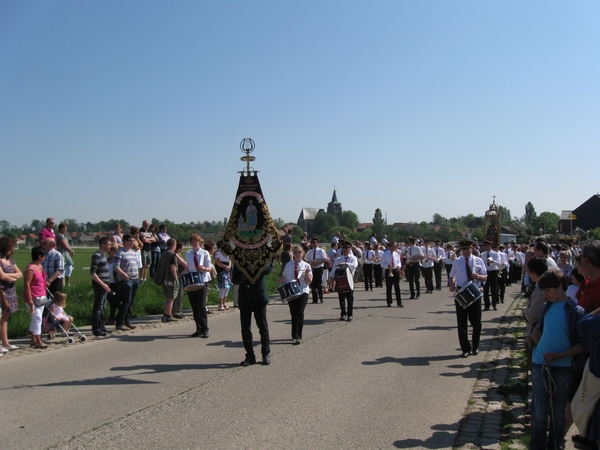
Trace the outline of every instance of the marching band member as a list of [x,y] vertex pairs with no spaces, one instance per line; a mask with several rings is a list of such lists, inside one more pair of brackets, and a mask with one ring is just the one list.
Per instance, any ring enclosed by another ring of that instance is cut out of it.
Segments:
[[501,263],[499,254],[495,251],[492,250],[492,242],[486,239],[483,243],[484,252],[482,255],[483,259],[486,264],[486,269],[488,276],[484,288],[484,302],[485,304],[484,311],[489,311],[490,307],[490,292],[491,290],[492,305],[493,309],[497,311],[497,304],[499,303],[498,296],[498,277]]
[[400,289],[399,285],[401,265],[401,260],[400,256],[396,250],[396,243],[392,241],[387,243],[388,249],[383,253],[381,265],[385,270],[384,274],[386,286],[386,294],[387,306],[391,308],[392,300],[392,286],[394,287],[394,291],[397,304],[398,307],[403,307],[401,299]]
[[[304,321],[304,311],[308,300],[309,286],[313,280],[313,271],[309,263],[303,261],[304,252],[301,246],[296,246],[293,251],[293,260],[289,261],[284,268],[283,275],[276,281],[281,282],[291,282],[293,279],[297,281],[302,292],[300,296],[288,301],[291,317],[291,332],[293,344],[298,346],[302,341],[302,333]],[[320,277],[317,282],[321,283]]]
[[373,271],[375,282],[375,288],[383,287],[383,272],[381,264],[381,260],[384,252],[383,250],[383,246],[379,245],[375,245],[373,249],[375,254],[375,258],[373,267]]
[[454,250],[454,248],[451,243],[450,245],[449,242],[446,247],[444,262],[448,280],[448,287],[450,284],[450,275],[449,275],[452,268],[453,263],[456,257]]
[[436,260],[434,262],[435,290],[441,290],[442,268],[443,260],[445,257],[445,252],[441,245],[440,240],[435,242],[434,251],[436,256]]
[[[358,265],[358,261],[352,252],[352,244],[348,241],[344,240],[340,242],[342,249],[342,255],[336,258],[332,268],[331,274],[335,277],[336,271],[339,268],[347,267],[350,271],[350,277],[353,277]],[[338,285],[338,295],[341,312],[340,319],[342,321],[344,320],[351,321],[353,317],[353,303],[354,301],[353,290],[349,290],[348,292],[341,292]],[[346,307],[346,301],[347,303],[347,310]]]
[[306,260],[310,265],[312,269],[312,281],[310,285],[312,296],[312,303],[323,303],[322,276],[323,276],[324,264],[327,260],[327,255],[323,249],[318,246],[320,242],[318,236],[313,235],[310,242],[311,248],[306,255]]
[[[196,324],[196,331],[189,337],[198,337],[209,338],[208,318],[206,306],[208,291],[208,286],[206,285],[201,288],[193,291],[188,291],[188,298],[193,311],[193,317]],[[188,250],[186,254],[186,261],[189,269],[184,273],[199,272],[203,274],[210,272],[212,267],[209,252],[202,248],[203,240],[198,234],[195,233],[190,236],[190,242],[192,249]]]
[[426,289],[426,294],[432,294],[434,289],[433,280],[433,270],[435,262],[437,257],[434,250],[430,247],[430,243],[429,239],[424,239],[424,257],[422,264],[422,273],[424,278]]
[[364,277],[365,291],[373,290],[373,269],[375,258],[375,252],[371,249],[371,245],[368,241],[364,243],[365,249],[363,255],[364,260],[363,269]]
[[[406,270],[406,276],[408,280],[411,295],[410,299],[420,298],[420,283],[419,279],[420,277],[421,261],[424,257],[423,253],[420,247],[415,244],[415,238],[409,236],[408,241],[409,246],[406,249],[406,259],[407,263]],[[415,286],[416,288],[416,298],[415,295]]]
[[[482,326],[481,321],[481,298],[480,298],[464,309],[455,298],[455,305],[457,320],[458,335],[463,358],[468,357],[471,352],[476,356],[479,352],[479,345]],[[485,264],[482,259],[471,254],[472,241],[465,240],[458,243],[463,255],[454,260],[453,266],[450,273],[450,292],[454,294],[457,286],[464,287],[471,281],[481,290],[481,283],[486,281],[487,275]],[[468,338],[468,325],[467,320],[471,324],[472,330],[472,347]]]

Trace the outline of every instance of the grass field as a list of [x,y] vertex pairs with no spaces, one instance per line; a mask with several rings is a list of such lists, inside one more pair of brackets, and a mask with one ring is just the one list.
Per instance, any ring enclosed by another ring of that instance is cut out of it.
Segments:
[[[74,265],[70,286],[63,289],[67,296],[67,303],[66,312],[74,317],[75,326],[89,325],[91,321],[91,314],[94,301],[89,270],[92,254],[97,250],[94,248],[75,248],[73,257]],[[165,298],[161,287],[149,280],[140,286],[134,303],[133,316],[140,317],[151,315],[162,314]],[[16,282],[17,293],[19,300],[19,311],[11,315],[9,322],[9,337],[25,336],[29,334],[30,315],[22,300],[23,280]],[[22,273],[31,260],[30,249],[23,248],[15,251],[13,258]],[[269,294],[275,293],[277,289],[276,274],[280,273],[277,263],[275,272],[268,277],[267,286]],[[218,305],[218,290],[214,281],[209,288],[208,305]],[[189,310],[190,306],[186,295],[184,302],[184,308]],[[231,300],[232,294],[230,290],[229,299]]]

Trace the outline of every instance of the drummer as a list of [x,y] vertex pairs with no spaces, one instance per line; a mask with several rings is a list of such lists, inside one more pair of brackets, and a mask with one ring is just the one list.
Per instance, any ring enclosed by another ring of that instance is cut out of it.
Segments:
[[[189,337],[196,337],[209,338],[208,318],[206,306],[208,293],[208,286],[206,283],[202,288],[188,291],[188,298],[193,311],[193,317],[196,324],[196,331]],[[202,281],[207,279],[212,268],[209,252],[202,248],[204,241],[198,234],[194,233],[190,238],[191,249],[186,252],[186,260],[189,269],[182,275],[192,272],[200,272]]]
[[302,333],[304,322],[304,311],[308,301],[309,287],[313,279],[313,272],[310,264],[303,260],[304,254],[304,249],[300,246],[296,246],[293,251],[293,259],[285,265],[282,276],[277,281],[281,283],[283,282],[288,283],[296,280],[302,292],[300,296],[288,301],[291,317],[291,332],[293,345],[299,345],[302,341]]
[[[464,240],[459,243],[462,255],[454,260],[452,268],[450,272],[450,292],[454,293],[459,285],[461,289],[472,282],[481,291],[481,285],[487,280],[487,273],[485,265],[482,259],[471,254],[472,241]],[[479,352],[479,345],[482,326],[481,321],[481,297],[465,309],[462,307],[459,301],[455,297],[455,305],[458,329],[458,335],[463,358],[468,357],[470,353],[476,356]],[[467,319],[472,328],[472,347],[468,338],[468,326]]]
[[[344,240],[339,242],[342,248],[342,255],[336,258],[333,265],[330,275],[330,278],[335,278],[337,269],[343,269],[348,268],[350,280],[352,280],[357,267],[358,267],[358,261],[352,252],[352,244],[348,241]],[[354,303],[353,289],[343,293],[338,288],[338,295],[341,312],[340,321],[346,320],[351,321],[353,317],[353,301]],[[347,310],[346,307],[346,301],[347,303]]]

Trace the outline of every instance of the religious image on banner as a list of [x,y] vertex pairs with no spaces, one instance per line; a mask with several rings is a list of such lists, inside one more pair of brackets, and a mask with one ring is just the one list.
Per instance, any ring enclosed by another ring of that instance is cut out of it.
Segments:
[[256,170],[251,172],[249,168],[241,173],[236,197],[223,239],[222,251],[230,256],[235,264],[252,283],[256,282],[273,256],[277,254],[282,245],[278,230],[271,216],[264,198]]

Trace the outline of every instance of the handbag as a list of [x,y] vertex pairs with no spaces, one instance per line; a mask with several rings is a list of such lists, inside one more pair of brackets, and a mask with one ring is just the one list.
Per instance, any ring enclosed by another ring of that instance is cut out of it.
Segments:
[[600,398],[600,378],[596,377],[589,369],[589,358],[585,366],[582,379],[571,404],[571,408],[574,422],[579,430],[581,436],[586,436],[589,421],[596,408],[596,404]]
[[36,307],[39,307],[44,306],[48,304],[48,300],[46,296],[40,296],[42,297],[38,297],[34,298],[33,302]]
[[5,311],[9,311],[10,309],[10,305],[2,287],[0,287],[0,305],[1,307],[3,312]]

